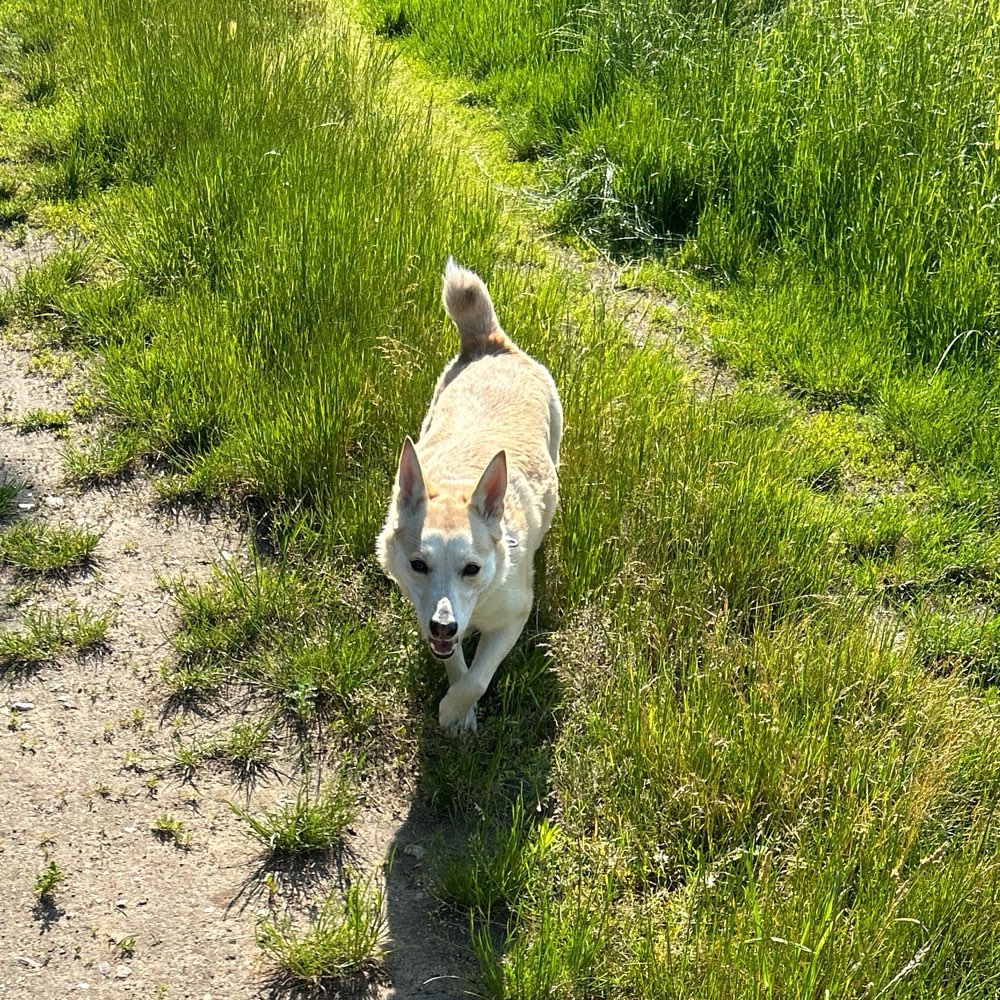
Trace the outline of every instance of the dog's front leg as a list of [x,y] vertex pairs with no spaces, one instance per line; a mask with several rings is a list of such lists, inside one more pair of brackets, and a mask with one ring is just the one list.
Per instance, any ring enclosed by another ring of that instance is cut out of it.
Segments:
[[[445,661],[445,665],[449,682],[449,693],[464,680],[468,672],[468,668],[465,661],[462,645],[458,644],[453,654]],[[454,722],[445,723],[443,716],[439,714],[439,720],[441,727],[455,734],[459,732],[471,730],[475,732],[477,727],[474,708],[469,708],[464,717]]]
[[453,680],[450,668],[448,677],[452,682],[449,690],[439,705],[439,723],[442,728],[454,734],[466,731],[476,731],[475,705],[488,687],[497,669],[520,635],[529,616],[525,613],[503,628],[482,633],[473,663],[465,674]]

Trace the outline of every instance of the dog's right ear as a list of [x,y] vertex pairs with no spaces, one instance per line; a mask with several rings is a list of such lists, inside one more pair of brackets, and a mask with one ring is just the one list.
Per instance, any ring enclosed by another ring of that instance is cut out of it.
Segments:
[[426,490],[417,454],[411,438],[407,436],[402,447],[399,462],[397,478],[398,492],[398,503],[401,508],[415,509],[421,505],[426,498]]

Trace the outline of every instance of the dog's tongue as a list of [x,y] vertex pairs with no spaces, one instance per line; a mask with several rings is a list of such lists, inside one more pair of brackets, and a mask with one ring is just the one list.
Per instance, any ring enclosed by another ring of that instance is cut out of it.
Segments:
[[436,640],[432,638],[429,641],[433,651],[437,655],[441,657],[447,657],[451,655],[454,649],[454,642],[449,640]]

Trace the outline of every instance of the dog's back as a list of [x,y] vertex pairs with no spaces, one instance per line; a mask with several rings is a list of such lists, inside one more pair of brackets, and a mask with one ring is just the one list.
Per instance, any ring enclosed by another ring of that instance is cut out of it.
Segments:
[[517,508],[531,537],[529,543],[535,548],[551,523],[557,500],[557,467],[562,426],[562,412],[555,385],[546,368],[520,350],[501,329],[488,291],[479,276],[448,261],[441,298],[460,335],[460,352],[440,378],[416,448],[430,480],[474,481],[491,458],[501,449],[506,451],[509,473],[508,516],[519,519]]

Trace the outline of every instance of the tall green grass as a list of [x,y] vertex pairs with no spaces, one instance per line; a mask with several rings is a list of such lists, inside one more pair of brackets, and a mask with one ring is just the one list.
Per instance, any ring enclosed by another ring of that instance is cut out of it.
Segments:
[[[103,285],[58,279],[59,260],[10,306],[30,317],[38,303],[64,343],[92,352],[110,438],[92,458],[95,473],[138,454],[161,461],[193,491],[256,498],[281,559],[202,587],[174,588],[182,619],[168,689],[186,699],[239,682],[279,705],[294,724],[335,721],[334,736],[417,755],[425,793],[444,824],[474,820],[469,849],[445,865],[440,893],[470,912],[486,996],[540,997],[990,995],[997,967],[997,849],[992,810],[1000,778],[991,702],[961,677],[927,673],[928,647],[908,639],[878,586],[915,521],[942,560],[947,530],[881,499],[859,500],[841,485],[860,473],[840,436],[803,433],[801,413],[775,397],[691,398],[676,367],[653,348],[639,348],[559,271],[524,267],[493,194],[471,183],[413,110],[395,102],[388,58],[325,26],[315,10],[272,0],[245,9],[217,0],[155,0],[140,10],[123,0],[68,0],[52,45],[56,107],[72,108],[47,148],[66,198],[86,192],[97,218],[96,244],[110,259]],[[450,252],[485,275],[507,330],[554,371],[566,410],[561,510],[539,571],[539,616],[485,698],[477,741],[457,744],[436,734],[432,716],[443,679],[424,670],[403,624],[409,612],[375,573],[371,556],[403,434],[416,431],[437,372],[456,345],[438,302],[441,263]],[[481,78],[520,60],[510,93],[532,82],[540,58],[566,121],[533,104],[553,143],[611,110],[640,71],[672,72],[654,51],[628,45],[654,25],[688,25],[670,44],[725,31],[735,54],[792,16],[792,9],[716,7],[711,14],[634,5],[492,7],[471,2],[440,37],[450,60],[482,55]],[[393,10],[390,26],[428,35],[436,5]],[[698,156],[695,146],[671,143],[663,156]],[[710,263],[709,228],[691,248]],[[630,51],[627,73],[609,54]]]
[[[904,5],[884,0],[686,3],[682,0],[608,0],[530,4],[508,11],[484,0],[412,0],[402,5],[412,45],[437,66],[472,77],[481,98],[496,103],[516,155],[550,155],[557,220],[620,253],[681,252],[675,260],[729,289],[713,341],[719,354],[743,372],[772,372],[794,389],[829,405],[847,401],[897,414],[915,393],[941,399],[963,424],[982,419],[997,406],[996,357],[1000,244],[993,219],[1000,182],[1000,146],[994,84],[1000,65],[1000,40],[993,13],[974,1],[926,0]],[[915,425],[887,418],[886,426],[928,463],[940,460]],[[988,438],[969,447],[998,469],[996,443]],[[970,456],[961,448],[947,463],[959,468]],[[936,420],[935,431],[946,434],[948,421]],[[376,12],[401,6],[373,3]]]

